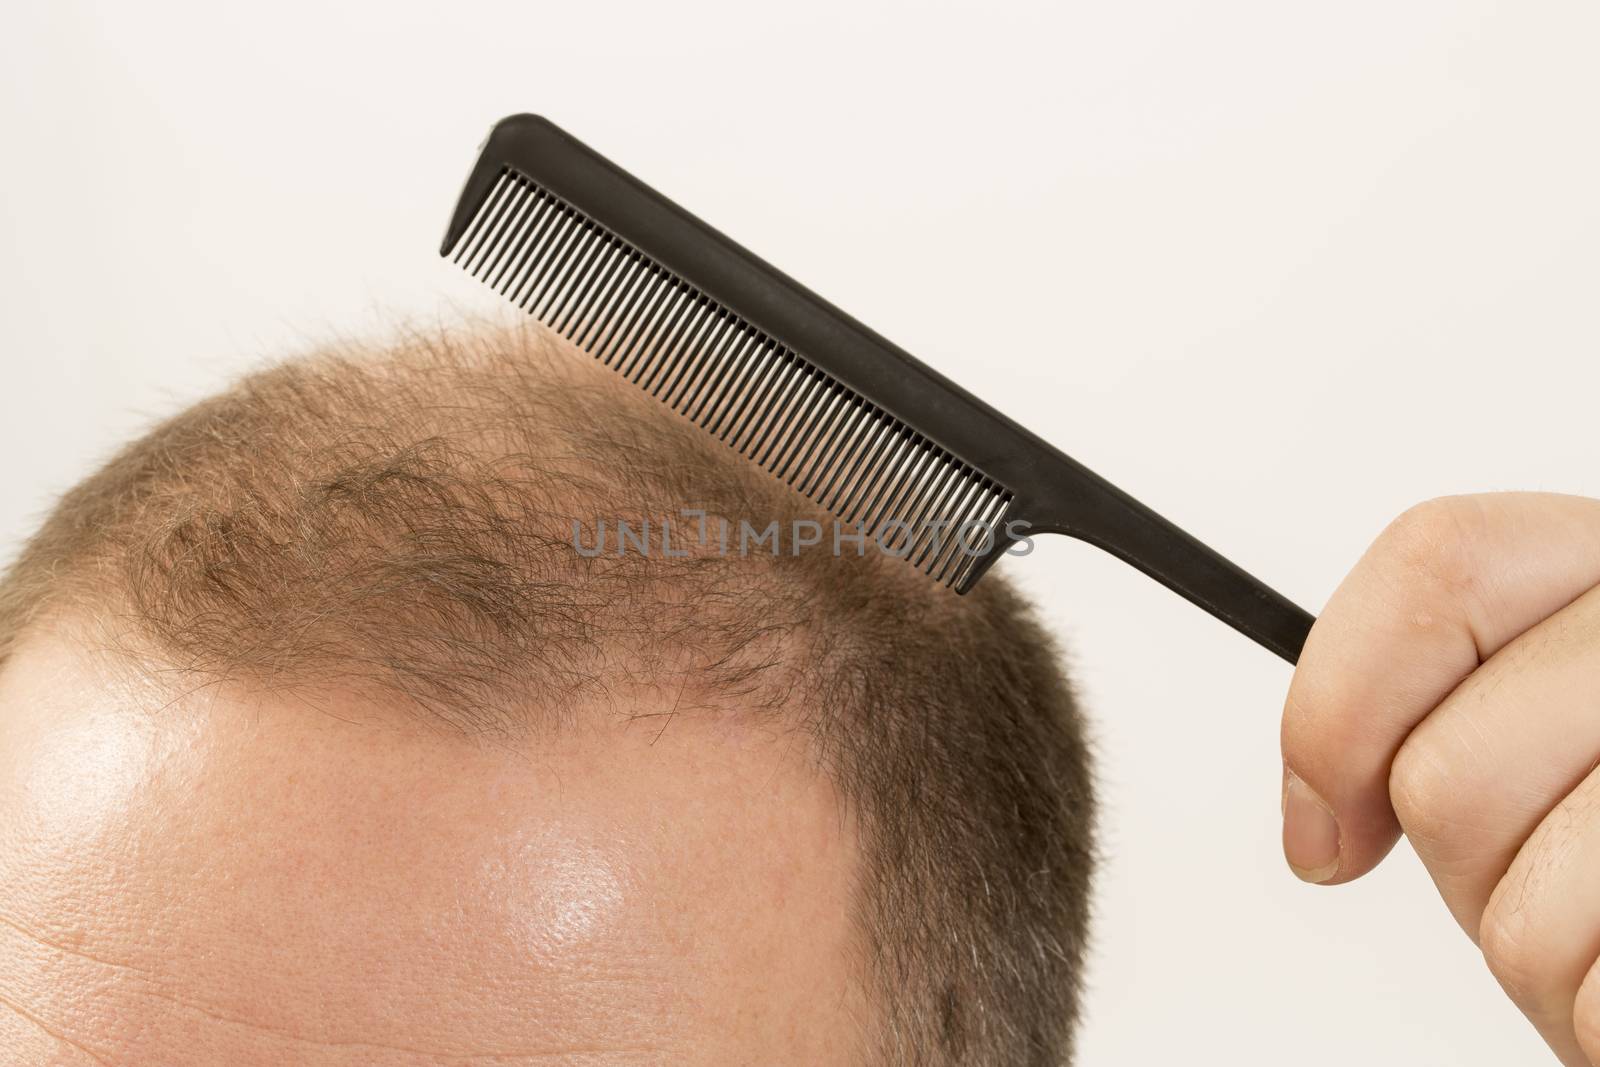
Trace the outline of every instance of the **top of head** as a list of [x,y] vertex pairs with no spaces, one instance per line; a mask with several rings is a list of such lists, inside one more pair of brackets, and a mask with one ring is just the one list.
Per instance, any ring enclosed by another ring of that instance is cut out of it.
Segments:
[[410,339],[391,349],[330,351],[259,374],[168,422],[72,492],[21,565],[0,610],[0,641],[42,611],[98,626],[94,639],[181,671],[231,681],[347,688],[394,698],[462,729],[514,729],[525,712],[630,682],[668,688],[681,699],[764,701],[805,675],[810,639],[847,623],[820,615],[825,606],[865,612],[883,598],[914,598],[919,610],[940,610],[934,592],[868,558],[833,558],[827,542],[801,552],[784,533],[819,513],[608,375],[594,373],[542,331],[526,328]]
[[[388,349],[331,351],[266,372],[160,426],[66,496],[0,587],[0,821],[11,831],[0,874],[44,878],[15,899],[33,938],[21,956],[0,941],[0,975],[37,979],[64,953],[84,975],[172,999],[186,974],[214,993],[227,985],[209,966],[246,980],[237,998],[189,1004],[225,1030],[229,1056],[253,1035],[298,1051],[372,1042],[410,1014],[407,998],[517,974],[514,983],[416,1038],[417,1056],[517,1046],[531,1059],[587,1040],[599,1048],[641,1021],[599,1032],[593,1001],[558,993],[578,971],[615,970],[604,986],[634,1003],[644,983],[681,1033],[661,1047],[689,1060],[752,1052],[705,1044],[718,1027],[693,1006],[767,1013],[754,1039],[797,1027],[822,1037],[794,1054],[837,1061],[840,1050],[928,1062],[1057,1062],[1068,1047],[1089,862],[1089,787],[1076,715],[1048,644],[1002,581],[954,599],[891,559],[705,540],[686,509],[760,530],[814,519],[811,506],[651,400],[533,328],[411,337]],[[607,913],[688,974],[617,969],[615,944],[562,965],[563,930],[592,928]],[[88,1046],[170,1063],[161,1025],[108,1034],[104,1025],[81,1037]],[[840,995],[778,997],[755,977],[783,953],[787,967]],[[36,1014],[71,1034],[71,1011],[45,996]],[[356,978],[377,944],[391,978]],[[160,953],[175,944],[213,962],[193,969]],[[617,523],[656,532],[617,551]],[[209,900],[205,919],[185,919],[176,901]],[[311,950],[316,978],[282,962]],[[606,552],[591,550],[603,523],[612,533]]]

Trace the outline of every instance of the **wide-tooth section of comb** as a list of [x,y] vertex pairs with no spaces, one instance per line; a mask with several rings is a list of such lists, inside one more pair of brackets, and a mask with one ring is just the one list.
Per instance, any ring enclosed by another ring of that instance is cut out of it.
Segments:
[[[831,376],[805,357],[688,282],[514,168],[505,167],[452,251],[455,261],[537,319],[837,516],[849,536],[865,535],[864,549],[897,555],[943,584],[963,589],[996,539],[1002,540],[1013,493]],[[857,551],[857,541],[833,538],[829,530],[817,548]]]

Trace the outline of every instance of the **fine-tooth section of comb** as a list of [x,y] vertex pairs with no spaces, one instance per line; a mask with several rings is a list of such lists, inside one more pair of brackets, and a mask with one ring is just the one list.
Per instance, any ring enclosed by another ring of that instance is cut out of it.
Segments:
[[454,249],[453,260],[525,311],[832,513],[855,535],[870,538],[943,584],[961,588],[983,558],[987,531],[1001,531],[1013,494],[998,482],[930,440],[720,302],[510,165],[503,166]]
[[971,588],[995,561],[1037,533],[1062,533],[1094,544],[1125,560],[1291,662],[1295,660],[1313,620],[1310,615],[1158,514],[710,227],[542,118],[518,114],[493,128],[459,199],[440,251],[529,314],[838,517],[839,541],[824,531],[819,549],[881,551],[895,555],[961,593]]

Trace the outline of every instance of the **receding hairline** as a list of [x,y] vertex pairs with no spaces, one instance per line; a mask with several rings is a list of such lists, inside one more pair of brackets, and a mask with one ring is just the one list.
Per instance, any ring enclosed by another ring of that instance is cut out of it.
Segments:
[[[720,691],[770,701],[796,683],[792,676],[757,692],[756,677],[774,674],[770,645],[792,635],[761,621],[773,596],[816,597],[829,582],[824,568],[785,558],[583,558],[573,549],[573,523],[661,517],[695,504],[712,514],[784,520],[817,515],[807,502],[616,376],[602,372],[539,329],[478,327],[467,331],[407,334],[391,345],[334,345],[249,377],[157,427],[69,493],[0,584],[0,658],[41,615],[68,623],[140,667],[226,682],[360,686],[436,711],[475,707],[469,726],[506,725],[513,694],[526,691],[549,699],[625,668],[622,658],[592,662],[607,640],[632,645],[635,684],[678,675],[709,697]],[[852,575],[915,590],[935,605],[937,589],[871,560]],[[512,677],[497,669],[511,659],[539,664],[539,676]],[[386,652],[400,636],[410,639],[405,660]],[[426,622],[417,633],[402,632],[414,615]]]
[[1092,794],[1081,724],[1050,640],[1000,575],[958,598],[897,560],[876,555],[581,557],[570,544],[570,520],[674,514],[686,506],[761,522],[823,517],[803,498],[649,396],[537,329],[413,332],[388,345],[337,346],[262,373],[162,424],[68,494],[0,584],[0,659],[31,626],[53,618],[88,623],[114,656],[204,683],[350,690],[391,697],[423,722],[461,733],[503,732],[633,683],[761,716],[803,732],[844,800],[864,814],[863,930],[884,1018],[879,1042],[889,1062],[1058,1064],[1070,1049],[1092,861]]

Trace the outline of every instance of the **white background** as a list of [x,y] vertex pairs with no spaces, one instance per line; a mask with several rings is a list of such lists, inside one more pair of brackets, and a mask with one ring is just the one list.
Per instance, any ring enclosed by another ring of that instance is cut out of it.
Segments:
[[[1599,390],[1600,8],[1586,2],[1154,2],[983,5],[520,2],[497,5],[208,5],[156,14],[139,5],[38,5],[8,12],[0,49],[0,301],[0,550],[9,555],[53,498],[138,427],[270,356],[407,315],[426,321],[494,303],[436,255],[437,239],[482,134],[503,113],[537,110],[1315,610],[1391,515],[1429,495],[1510,487],[1600,493]],[[1404,845],[1375,876],[1333,891],[1296,884],[1279,861],[1277,721],[1289,667],[1152,583],[1081,544],[1057,540],[1005,566],[1041,599],[1070,648],[1099,742],[1105,847],[1082,1062],[1498,1065],[1546,1062],[1544,1049],[1487,975]]]

